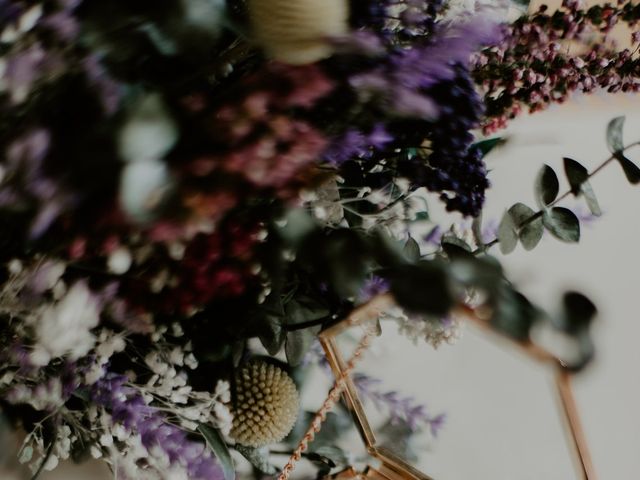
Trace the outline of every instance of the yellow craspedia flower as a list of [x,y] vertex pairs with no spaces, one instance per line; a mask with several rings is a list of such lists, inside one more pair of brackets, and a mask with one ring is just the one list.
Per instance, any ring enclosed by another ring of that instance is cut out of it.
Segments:
[[248,0],[248,11],[254,38],[270,57],[285,63],[301,65],[315,62],[331,55],[333,46],[326,39],[347,34],[349,9],[347,0]]
[[242,367],[236,376],[236,405],[233,409],[233,422],[230,434],[233,439],[240,444],[252,447],[260,447],[281,441],[291,430],[298,416],[299,404],[299,396],[293,380],[281,369],[273,365],[260,361],[253,361]]

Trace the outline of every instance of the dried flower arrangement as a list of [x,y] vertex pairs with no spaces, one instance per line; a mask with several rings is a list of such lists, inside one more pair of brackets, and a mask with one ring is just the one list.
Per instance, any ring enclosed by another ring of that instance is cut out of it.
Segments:
[[[640,143],[623,144],[623,118],[613,119],[607,133],[611,156],[591,173],[576,160],[564,160],[570,191],[560,195],[557,173],[545,166],[536,180],[537,210],[518,202],[493,229],[480,220],[489,179],[484,157],[503,140],[487,137],[524,110],[537,111],[576,92],[609,91],[637,92],[640,87],[640,33],[632,33],[631,48],[621,49],[607,35],[620,22],[634,29],[640,19],[640,6],[629,0],[587,8],[571,0],[552,13],[546,6],[511,20],[508,2],[439,0],[169,0],[165,2],[114,0],[0,0],[0,207],[3,235],[0,244],[0,411],[8,424],[27,433],[18,457],[37,476],[65,459],[103,458],[118,478],[233,479],[232,449],[253,463],[257,476],[275,473],[269,450],[286,436],[300,412],[294,380],[302,365],[318,362],[316,335],[374,296],[388,291],[399,304],[380,318],[397,321],[402,332],[436,346],[454,339],[460,320],[451,313],[462,304],[483,310],[492,327],[517,340],[528,339],[532,326],[543,321],[572,338],[580,353],[568,367],[581,370],[594,354],[589,328],[596,307],[575,291],[566,294],[563,312],[545,314],[510,283],[490,249],[534,249],[545,231],[565,242],[578,242],[581,219],[558,202],[570,196],[583,197],[595,217],[601,212],[589,179],[607,165],[618,162],[631,184],[640,183],[640,170],[625,152]],[[359,375],[356,386],[410,434],[422,427],[437,432],[443,421],[400,393],[383,391],[376,380]],[[424,198],[434,193],[449,211],[474,219],[453,229],[434,223],[428,236],[412,237],[412,225],[431,222]],[[321,475],[341,465],[326,453],[314,454]]]

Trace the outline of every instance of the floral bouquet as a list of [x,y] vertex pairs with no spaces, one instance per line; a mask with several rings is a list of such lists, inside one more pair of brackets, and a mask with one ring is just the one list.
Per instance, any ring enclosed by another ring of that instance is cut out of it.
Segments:
[[[307,421],[298,401],[306,364],[322,362],[315,336],[378,294],[390,293],[398,305],[380,317],[398,323],[401,330],[434,346],[455,338],[460,308],[481,310],[491,327],[516,340],[528,340],[532,326],[543,324],[567,336],[577,347],[568,364],[574,371],[586,366],[594,351],[588,328],[596,307],[580,293],[567,292],[563,311],[550,313],[529,301],[506,277],[492,250],[534,249],[545,231],[565,242],[579,241],[579,216],[557,203],[570,196],[583,198],[594,217],[601,213],[589,180],[605,166],[617,162],[631,183],[640,183],[640,170],[628,157],[622,135],[623,118],[611,121],[607,136],[612,155],[592,173],[575,160],[564,159],[570,191],[560,193],[557,173],[545,166],[535,181],[538,205],[514,204],[494,228],[481,222],[485,191],[491,186],[484,158],[506,140],[494,134],[521,112],[535,112],[581,91],[637,92],[640,87],[639,32],[632,33],[629,49],[616,45],[608,34],[618,23],[634,28],[640,19],[640,5],[630,0],[587,8],[568,0],[554,12],[544,6],[528,14],[526,5],[478,0],[0,0],[0,266],[0,410],[5,431],[23,432],[17,457],[34,478],[65,460],[102,459],[118,478],[230,480],[236,476],[230,454],[247,457],[257,477],[277,473],[273,446],[298,443],[293,424]],[[356,385],[410,435],[425,427],[437,433],[443,418],[395,394],[386,394],[376,379],[359,376]],[[342,466],[335,449],[311,455],[320,477]],[[451,215],[447,223],[432,221],[428,207],[435,197]]]

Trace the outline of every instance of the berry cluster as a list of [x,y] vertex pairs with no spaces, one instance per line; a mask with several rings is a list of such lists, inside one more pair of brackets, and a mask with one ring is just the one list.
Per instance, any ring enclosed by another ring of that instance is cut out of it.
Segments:
[[[640,88],[638,77],[640,70],[640,59],[637,54],[640,37],[638,33],[632,35],[632,49],[616,49],[607,36],[614,26],[622,22],[633,28],[640,19],[640,5],[627,1],[616,6],[608,4],[581,9],[576,1],[565,1],[560,9],[550,14],[543,4],[535,14],[523,17],[510,26],[503,43],[487,50],[477,58],[473,77],[484,91],[487,108],[487,119],[484,125],[485,134],[505,126],[508,120],[526,110],[533,112],[538,111],[553,103],[561,103],[567,100],[572,92],[590,92],[600,87],[610,92],[637,92]],[[573,47],[564,44],[569,41],[573,42]]]

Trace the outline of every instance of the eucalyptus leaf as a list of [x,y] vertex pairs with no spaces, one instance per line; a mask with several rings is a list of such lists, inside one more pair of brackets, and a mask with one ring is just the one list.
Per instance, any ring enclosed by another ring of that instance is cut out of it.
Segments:
[[173,39],[165,34],[157,25],[148,22],[139,26],[138,29],[146,34],[151,42],[160,54],[166,56],[175,56],[178,52],[177,45]]
[[419,260],[421,256],[420,248],[416,240],[411,237],[409,237],[404,246],[403,251],[405,256],[409,261],[414,262]]
[[302,363],[305,356],[316,339],[317,335],[320,330],[320,327],[313,327],[292,331],[287,333],[285,345],[285,351],[288,363],[292,366],[296,366]]
[[447,232],[441,236],[441,244],[446,251],[446,245],[453,245],[458,247],[470,253],[472,250],[471,246],[468,243],[451,232]]
[[310,234],[317,228],[316,223],[306,210],[302,208],[294,208],[289,210],[281,221],[277,222],[278,232],[282,238],[292,245],[297,246]]
[[286,339],[286,333],[283,327],[283,318],[270,315],[265,317],[263,324],[265,327],[259,336],[259,340],[270,355],[276,355],[281,349]]
[[529,207],[522,203],[516,203],[509,209],[509,213],[513,219],[518,228],[518,237],[525,250],[530,251],[536,247],[540,241],[544,232],[544,228],[541,217],[537,218],[536,213]]
[[566,175],[571,188],[572,193],[576,196],[583,195],[591,212],[595,216],[600,216],[602,213],[600,206],[594,191],[589,181],[589,174],[586,168],[578,162],[570,158],[565,157],[563,160]]
[[602,215],[602,211],[594,191],[590,183],[586,182],[581,185],[581,191],[586,201],[588,207],[590,211],[594,216],[598,217]]
[[235,480],[235,469],[233,461],[228,448],[222,436],[218,430],[205,424],[200,424],[198,427],[198,431],[203,435],[210,449],[214,454],[222,468],[225,480]]
[[328,316],[330,312],[329,308],[310,297],[301,295],[299,295],[288,302],[285,306],[285,313],[286,323],[289,325],[293,325],[300,324],[321,319]]
[[232,351],[232,360],[234,367],[238,367],[242,361],[245,353],[246,347],[246,341],[242,340],[243,341],[238,341],[233,344]]
[[484,157],[490,152],[497,147],[505,144],[506,140],[502,137],[494,137],[496,138],[487,139],[477,142],[472,146],[479,149],[482,154],[482,157]]
[[269,457],[269,450],[267,447],[257,448],[249,447],[241,445],[235,445],[235,450],[239,452],[244,457],[256,468],[261,472],[267,475],[274,475],[278,472],[278,468],[271,463]]
[[491,319],[491,323],[495,329],[518,341],[524,341],[529,339],[531,327],[540,316],[540,312],[533,306],[525,296],[504,284],[495,299],[494,313]]
[[580,356],[579,360],[571,364],[567,365],[568,370],[576,372],[581,370],[589,364],[595,355],[595,346],[591,335],[589,329],[582,329],[575,337],[575,339],[578,344],[578,348]]
[[537,200],[541,208],[549,205],[556,199],[559,192],[559,183],[558,178],[555,172],[552,168],[545,164],[538,173],[535,184],[535,191]]
[[615,118],[610,121],[607,127],[606,140],[607,138],[607,144],[611,152],[614,153],[622,152],[624,150],[623,131],[624,124],[625,120],[625,116],[621,116]]
[[440,265],[430,262],[419,262],[418,264],[400,266],[387,274],[387,278],[390,282],[390,289],[395,298],[400,305],[411,311],[435,315],[443,315],[447,313],[454,303],[454,297],[447,271]]
[[507,210],[504,214],[499,225],[497,236],[499,243],[500,251],[505,255],[514,251],[517,245],[518,241],[517,227],[511,214]]
[[629,183],[634,185],[640,183],[640,168],[633,162],[627,158],[621,153],[616,154],[616,159],[621,166]]
[[476,243],[479,247],[484,247],[484,239],[482,233],[482,211],[478,216],[473,219],[472,224],[472,228],[471,226],[473,236]]
[[571,243],[577,243],[580,238],[580,225],[579,220],[575,214],[569,209],[561,207],[556,207],[544,212],[543,217],[543,223],[549,232],[557,238],[563,241]]
[[563,295],[564,317],[563,322],[560,326],[562,330],[570,334],[577,335],[581,330],[588,329],[597,313],[597,309],[591,300],[584,295],[578,292],[568,292]]
[[563,160],[565,172],[573,194],[576,196],[580,194],[582,185],[588,181],[589,175],[588,170],[580,163],[570,158],[566,157]]
[[312,450],[307,454],[307,458],[318,466],[318,473],[321,478],[329,474],[332,469],[337,467],[342,468],[349,464],[349,459],[347,455],[343,450],[336,446],[330,446],[328,445],[310,449]]
[[428,221],[430,220],[430,216],[428,212],[424,211],[423,211],[415,214],[414,221],[418,222],[419,221]]

